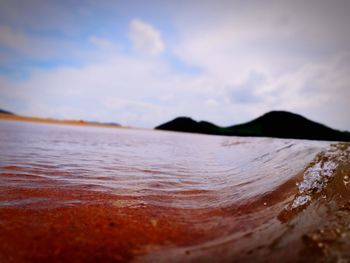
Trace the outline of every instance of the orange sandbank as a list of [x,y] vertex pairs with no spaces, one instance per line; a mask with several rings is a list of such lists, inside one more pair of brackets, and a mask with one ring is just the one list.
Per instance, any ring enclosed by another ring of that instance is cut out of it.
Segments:
[[119,128],[126,128],[125,126],[121,126],[110,124],[102,123],[98,123],[81,120],[61,120],[46,118],[32,117],[17,115],[4,114],[0,113],[0,120],[14,120],[19,121],[36,122],[40,123],[57,124],[71,125],[88,126],[104,127]]

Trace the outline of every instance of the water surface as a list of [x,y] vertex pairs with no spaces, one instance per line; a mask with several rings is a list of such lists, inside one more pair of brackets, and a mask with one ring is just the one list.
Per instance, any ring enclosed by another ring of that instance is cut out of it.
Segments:
[[[277,262],[288,254],[287,262],[329,259],[346,259],[349,242],[347,238],[350,208],[348,187],[349,165],[349,153],[348,144],[332,144],[328,142],[261,138],[214,136],[134,129],[86,127],[11,121],[0,121],[0,243],[0,262],[53,261],[66,261],[70,262],[103,260],[108,262],[123,261],[158,261],[171,262],[198,261]],[[323,233],[315,238],[317,230]]]

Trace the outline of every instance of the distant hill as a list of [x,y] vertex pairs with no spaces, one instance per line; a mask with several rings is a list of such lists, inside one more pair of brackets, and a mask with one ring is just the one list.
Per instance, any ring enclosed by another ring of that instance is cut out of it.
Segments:
[[258,118],[246,123],[225,127],[221,127],[211,123],[203,121],[198,122],[188,117],[180,117],[156,127],[155,129],[162,130],[208,134],[217,135],[240,136],[267,137],[303,139],[317,140],[340,141],[350,141],[350,133],[336,130],[319,123],[310,120],[300,115],[284,111],[271,111]]
[[3,114],[14,115],[14,113],[0,109],[0,114]]

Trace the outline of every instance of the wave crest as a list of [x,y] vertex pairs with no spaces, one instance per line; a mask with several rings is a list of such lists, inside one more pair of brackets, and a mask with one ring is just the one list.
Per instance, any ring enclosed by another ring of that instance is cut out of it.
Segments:
[[315,199],[316,199],[329,183],[336,175],[338,167],[349,161],[350,155],[350,144],[346,143],[331,144],[325,151],[320,152],[310,164],[303,172],[303,181],[296,183],[298,191],[291,203],[286,206],[284,210],[280,213],[279,218],[282,221],[286,221],[293,217],[295,214],[304,209]]

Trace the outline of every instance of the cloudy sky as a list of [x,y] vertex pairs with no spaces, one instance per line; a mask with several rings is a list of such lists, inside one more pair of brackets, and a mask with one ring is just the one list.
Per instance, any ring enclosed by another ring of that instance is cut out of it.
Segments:
[[286,110],[295,112],[338,129],[350,129],[350,29],[350,0],[320,0],[192,1],[98,1],[0,0],[0,108],[30,116],[118,122],[125,125],[150,128],[178,116],[189,116],[197,120],[207,120],[223,126],[247,121],[271,110]]

